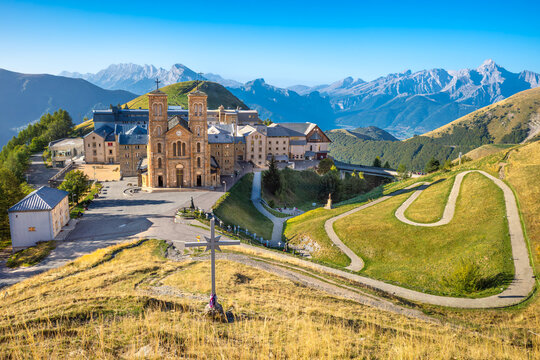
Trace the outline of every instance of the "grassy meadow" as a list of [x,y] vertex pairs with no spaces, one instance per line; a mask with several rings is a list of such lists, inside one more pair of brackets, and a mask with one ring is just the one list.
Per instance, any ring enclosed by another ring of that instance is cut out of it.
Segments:
[[502,279],[513,278],[513,265],[502,191],[490,180],[478,173],[472,173],[465,176],[456,206],[456,212],[450,224],[436,227],[419,227],[402,223],[395,216],[395,211],[411,193],[401,194],[383,202],[334,222],[334,228],[340,239],[363,259],[366,265],[362,272],[369,276],[426,292],[453,295],[461,295],[443,284],[443,277],[453,272],[462,260],[472,260],[480,266],[486,285],[476,296],[498,293],[505,283]]
[[267,359],[344,358],[395,359],[519,359],[534,358],[540,356],[540,343],[537,338],[516,337],[504,324],[496,324],[483,334],[467,324],[456,328],[445,324],[430,323],[375,309],[316,290],[297,285],[291,281],[246,265],[224,260],[217,261],[219,299],[226,310],[231,310],[235,316],[235,322],[225,323],[206,317],[203,312],[209,293],[209,261],[186,260],[177,262],[163,258],[163,242],[148,240],[116,245],[82,257],[73,262],[0,291],[3,306],[0,310],[0,352],[4,358],[15,359],[68,358],[72,359],[165,358],[208,358]]
[[344,267],[350,265],[350,259],[334,245],[328,236],[324,228],[324,223],[329,219],[350,210],[371,199],[381,196],[382,192],[380,187],[354,198],[352,203],[346,203],[345,204],[330,210],[325,209],[321,207],[307,212],[286,221],[284,225],[284,236],[293,244],[299,244],[302,238],[307,237],[317,242],[320,246],[320,250],[312,254],[313,260],[333,266]]
[[308,210],[313,209],[312,203],[315,203],[319,202],[318,195],[320,176],[312,170],[298,171],[286,168],[280,171],[283,190],[275,195],[270,192],[263,186],[263,199],[268,202],[273,201],[276,207],[296,207],[303,210]]
[[244,229],[248,229],[251,233],[255,233],[259,236],[263,236],[266,239],[271,239],[273,223],[261,213],[257,210],[251,201],[251,194],[253,178],[253,174],[249,173],[244,176],[221,198],[215,203],[213,212],[223,221],[228,224],[235,225],[239,225]]
[[409,206],[405,212],[405,216],[412,221],[423,223],[431,223],[440,220],[443,214],[446,203],[455,179],[455,176],[449,176],[447,177],[443,175],[432,182],[432,184],[424,190],[416,200]]

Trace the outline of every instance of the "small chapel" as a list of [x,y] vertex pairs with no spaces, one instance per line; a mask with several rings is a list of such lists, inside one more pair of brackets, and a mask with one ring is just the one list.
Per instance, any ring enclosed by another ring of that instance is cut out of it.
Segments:
[[168,112],[167,94],[157,89],[148,94],[149,102],[148,138],[146,164],[145,168],[140,175],[143,188],[215,187],[219,184],[220,174],[219,167],[216,161],[212,158],[208,141],[207,102],[207,96],[204,92],[196,90],[188,94],[188,115],[177,114],[169,117]]

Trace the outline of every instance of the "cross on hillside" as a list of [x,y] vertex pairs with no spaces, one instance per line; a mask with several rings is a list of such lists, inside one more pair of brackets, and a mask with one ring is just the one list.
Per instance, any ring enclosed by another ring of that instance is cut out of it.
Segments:
[[156,85],[156,90],[159,90],[159,83],[161,82],[157,77],[155,81]]
[[220,246],[240,245],[240,240],[220,240],[221,236],[215,236],[215,220],[211,218],[210,224],[211,230],[211,234],[210,238],[205,236],[206,242],[186,242],[184,247],[197,247],[206,246],[205,251],[210,250],[211,254],[211,281],[212,285],[211,296],[209,306],[212,309],[218,307],[215,284],[215,249],[221,251]]

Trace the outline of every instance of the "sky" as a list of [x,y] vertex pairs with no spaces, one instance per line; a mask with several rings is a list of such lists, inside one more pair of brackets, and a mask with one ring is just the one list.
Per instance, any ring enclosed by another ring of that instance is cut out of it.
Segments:
[[510,71],[530,70],[540,73],[540,26],[537,19],[540,12],[540,1],[473,1],[383,1],[293,1],[181,1],[100,1],[0,1],[0,68],[18,72],[58,74],[62,71],[96,72],[114,63],[150,64],[168,69],[175,63],[181,63],[198,72],[210,72],[243,82],[263,77],[268,83],[279,86],[327,84],[349,76],[367,81],[396,72],[437,68],[452,70],[477,67],[485,60],[490,58]]

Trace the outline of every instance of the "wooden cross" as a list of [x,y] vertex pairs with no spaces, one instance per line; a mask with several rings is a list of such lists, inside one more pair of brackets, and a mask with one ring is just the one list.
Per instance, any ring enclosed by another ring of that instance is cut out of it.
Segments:
[[159,83],[161,82],[157,77],[155,81],[156,85],[156,90],[159,90]]
[[197,247],[206,246],[205,251],[210,250],[211,254],[211,274],[212,290],[210,306],[213,307],[213,302],[216,301],[215,278],[215,249],[221,251],[220,246],[240,245],[240,240],[220,240],[221,236],[215,236],[215,220],[211,218],[210,224],[211,230],[211,234],[210,238],[205,236],[206,242],[186,242],[184,247]]

